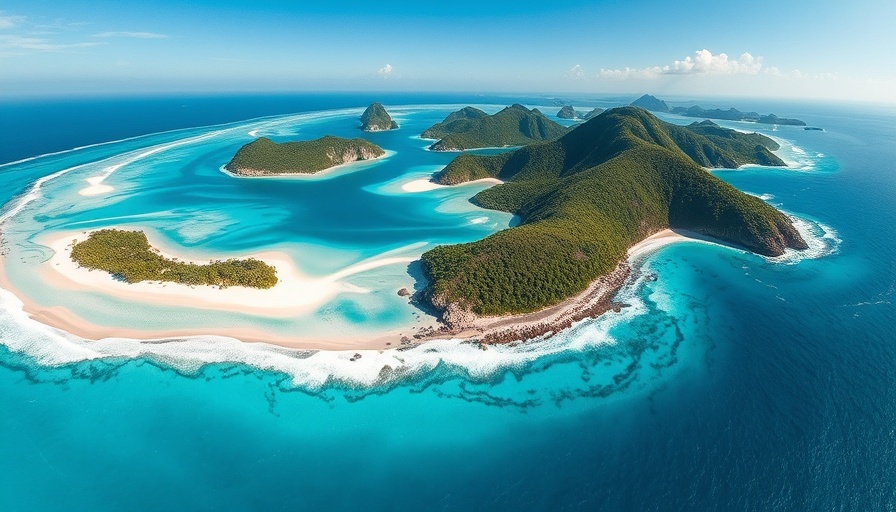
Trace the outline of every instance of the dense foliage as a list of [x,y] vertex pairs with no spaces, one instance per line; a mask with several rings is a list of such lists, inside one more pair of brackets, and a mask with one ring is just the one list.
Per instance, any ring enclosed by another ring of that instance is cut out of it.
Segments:
[[379,131],[396,129],[400,126],[393,120],[381,103],[373,103],[365,110],[360,118],[362,124],[361,128],[365,131]]
[[164,281],[192,285],[240,286],[267,289],[277,284],[276,269],[257,259],[233,259],[213,261],[204,265],[175,261],[164,257],[154,251],[143,232],[112,229],[104,229],[90,233],[88,239],[74,245],[71,252],[72,259],[82,267],[105,271],[129,283],[144,281]]
[[519,146],[541,141],[554,140],[565,134],[568,129],[549,119],[536,109],[530,110],[520,104],[514,104],[493,115],[489,115],[475,108],[467,107],[450,115],[443,121],[429,128],[420,135],[425,138],[435,138],[442,139],[430,146],[432,150],[443,151],[461,150],[488,147]]
[[479,314],[490,315],[535,311],[577,294],[598,277],[611,271],[632,244],[666,227],[685,228],[711,235],[765,255],[780,255],[786,247],[805,248],[805,244],[786,216],[757,198],[743,193],[703,170],[690,155],[730,166],[753,161],[757,154],[754,145],[765,140],[707,125],[679,127],[662,122],[641,108],[625,107],[605,112],[556,141],[527,146],[512,153],[493,156],[461,155],[435,177],[441,183],[453,183],[490,176],[507,182],[478,193],[472,201],[484,207],[511,212],[519,216],[522,224],[473,243],[437,247],[421,257],[429,280],[428,294],[434,306],[443,308],[452,303]]
[[229,171],[245,174],[313,173],[344,163],[375,158],[386,154],[381,148],[363,139],[347,139],[331,136],[326,136],[319,139],[308,141],[277,143],[263,137],[243,146],[225,167]]

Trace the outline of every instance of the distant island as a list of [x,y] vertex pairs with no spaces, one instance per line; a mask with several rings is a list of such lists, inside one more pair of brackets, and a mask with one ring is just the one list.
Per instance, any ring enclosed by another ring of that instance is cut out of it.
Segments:
[[579,117],[578,113],[575,110],[573,106],[567,105],[562,107],[556,116],[561,119],[575,119]]
[[629,106],[634,106],[642,108],[649,111],[658,112],[669,112],[671,108],[663,101],[649,94],[645,94],[632,102]]
[[362,130],[370,132],[398,129],[399,125],[393,120],[382,104],[376,102],[369,106],[360,117]]
[[466,107],[449,115],[441,122],[434,125],[422,133],[421,138],[441,139],[429,147],[436,151],[457,151],[469,149],[492,147],[521,146],[537,142],[554,140],[564,135],[568,129],[549,119],[537,109],[530,109],[515,103],[493,115],[489,115],[481,110],[471,107]]
[[588,112],[583,115],[579,112],[579,117],[584,120],[589,120],[594,117],[595,117],[605,111],[605,109],[599,108],[595,108]]
[[709,119],[756,122],[762,124],[806,126],[805,122],[798,119],[784,118],[779,118],[775,114],[761,115],[755,112],[742,112],[735,108],[724,109],[704,109],[698,106],[670,108],[664,101],[650,95],[646,94],[631,103],[631,106],[635,106],[656,112],[665,112],[690,117]]
[[604,109],[599,108],[595,108],[588,112],[575,111],[574,107],[568,105],[561,108],[557,115],[558,118],[571,120],[575,119],[584,120],[588,120],[604,112]]
[[[774,141],[759,134],[744,134],[706,122],[684,127],[664,123],[642,108],[622,107],[611,110],[583,124],[553,142],[529,145],[513,152],[493,156],[460,155],[433,178],[440,184],[456,184],[491,176],[506,182],[476,194],[470,201],[482,207],[518,214],[521,225],[498,232],[478,242],[437,247],[421,256],[428,284],[423,299],[441,312],[443,321],[452,329],[461,330],[475,324],[479,317],[534,312],[578,295],[602,276],[619,286],[628,270],[624,263],[627,248],[667,227],[691,230],[769,256],[780,256],[786,248],[803,249],[808,247],[788,217],[760,199],[741,192],[706,171],[700,166],[735,167],[748,163],[784,165],[769,151],[778,147]],[[550,326],[526,333],[526,337],[557,328]]]
[[239,286],[265,289],[273,287],[278,281],[275,268],[257,259],[229,259],[225,261],[215,261],[202,265],[177,261],[163,257],[152,248],[143,232],[112,229],[105,229],[91,232],[87,239],[75,244],[71,251],[71,259],[82,267],[107,272],[129,284],[144,281],[160,281],[191,285],[208,285],[224,287]]
[[263,136],[243,146],[225,166],[226,170],[241,176],[271,176],[295,174],[313,174],[343,164],[359,161],[375,159],[384,156],[385,150],[361,138],[349,139],[331,136],[325,136],[317,140],[277,143]]

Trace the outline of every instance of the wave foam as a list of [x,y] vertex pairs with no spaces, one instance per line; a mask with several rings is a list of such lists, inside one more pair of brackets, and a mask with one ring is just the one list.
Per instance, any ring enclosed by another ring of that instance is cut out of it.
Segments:
[[821,258],[837,252],[842,241],[838,236],[835,229],[820,222],[790,216],[794,226],[806,242],[809,248],[801,251],[787,248],[782,256],[767,258],[769,261],[791,265],[798,263],[803,260],[809,260]]

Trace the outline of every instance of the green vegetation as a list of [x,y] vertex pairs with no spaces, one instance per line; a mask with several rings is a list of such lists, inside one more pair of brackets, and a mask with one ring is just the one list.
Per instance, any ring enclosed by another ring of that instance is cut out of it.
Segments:
[[365,131],[383,131],[387,130],[398,129],[398,125],[390,116],[381,103],[373,103],[366,109],[360,118],[362,124],[361,128]]
[[106,271],[129,283],[145,281],[163,281],[191,285],[240,286],[265,289],[273,287],[277,282],[276,269],[254,258],[220,260],[201,265],[170,260],[154,252],[143,232],[112,229],[104,229],[90,233],[88,239],[74,245],[71,252],[71,258],[82,267]]
[[470,106],[451,114],[443,121],[429,128],[420,135],[424,138],[441,139],[429,147],[437,151],[450,151],[490,147],[519,146],[541,141],[557,139],[567,132],[566,128],[549,119],[536,109],[530,110],[520,104],[514,104],[493,115],[489,115]]
[[671,113],[690,117],[709,119],[716,119],[738,121],[746,121],[755,122],[763,124],[770,124],[804,126],[807,124],[799,119],[779,118],[775,114],[761,115],[755,112],[742,112],[735,108],[729,108],[728,110],[716,109],[704,109],[698,106],[686,107],[676,107],[671,110]]
[[229,171],[242,175],[259,176],[282,174],[308,174],[318,172],[345,163],[376,158],[386,154],[381,148],[363,139],[347,139],[331,136],[326,136],[316,140],[280,143],[276,143],[263,137],[243,146],[225,167]]
[[788,125],[799,126],[806,126],[805,122],[797,119],[787,118],[780,118],[773,114],[768,115],[759,117],[756,122],[766,124]]
[[668,112],[671,110],[664,101],[645,93],[644,95],[632,102],[630,105],[642,108],[650,111],[661,112]]
[[461,155],[435,176],[438,183],[451,184],[484,177],[496,177],[506,182],[478,193],[471,201],[483,207],[518,214],[521,224],[472,243],[436,247],[421,256],[429,284],[427,295],[434,306],[443,310],[452,304],[482,316],[536,311],[580,293],[596,278],[612,271],[626,253],[626,249],[651,234],[668,227],[690,229],[734,243],[764,255],[781,255],[786,247],[805,248],[805,243],[786,216],[758,198],[742,193],[704,170],[699,164],[730,167],[767,158],[755,145],[768,144],[763,150],[776,147],[771,139],[725,130],[713,124],[697,123],[687,128],[664,123],[641,108],[625,107],[609,111],[583,124],[556,141],[530,145],[511,153],[492,156]]
[[600,108],[595,108],[589,112],[579,116],[581,119],[586,120],[590,120],[590,119],[599,115],[605,111],[604,109]]
[[576,119],[578,116],[578,114],[571,105],[566,105],[557,113],[557,117],[561,119]]

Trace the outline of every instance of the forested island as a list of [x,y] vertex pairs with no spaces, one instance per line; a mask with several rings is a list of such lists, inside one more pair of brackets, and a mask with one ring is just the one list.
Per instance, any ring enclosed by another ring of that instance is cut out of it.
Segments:
[[422,297],[440,312],[451,328],[463,327],[456,319],[537,311],[579,294],[599,277],[613,272],[631,245],[665,228],[681,228],[708,235],[764,255],[778,256],[787,248],[802,249],[808,247],[787,216],[757,198],[741,192],[700,167],[736,167],[744,164],[785,165],[769,151],[779,146],[768,137],[724,129],[708,121],[684,127],[664,123],[642,108],[624,107],[609,110],[554,141],[530,145],[512,152],[492,156],[460,155],[434,177],[441,184],[456,184],[489,176],[506,182],[476,194],[470,201],[482,207],[518,214],[521,223],[476,242],[436,247],[421,256],[428,285]]
[[278,143],[264,137],[259,138],[239,149],[232,159],[225,165],[225,169],[235,174],[245,176],[271,176],[295,174],[313,174],[342,164],[378,158],[384,155],[385,151],[378,146],[360,138],[348,139],[331,136],[326,136],[316,140]]
[[466,107],[449,115],[441,122],[434,125],[422,133],[421,138],[441,139],[429,147],[436,151],[457,151],[469,149],[492,147],[519,146],[542,141],[554,140],[564,135],[568,129],[549,119],[537,109],[529,109],[517,103],[503,109],[493,116],[473,107]]
[[375,131],[382,131],[398,129],[399,125],[391,117],[382,104],[377,102],[370,105],[363,113],[360,118],[362,130],[370,132]]
[[595,108],[585,114],[579,113],[579,117],[584,120],[589,120],[594,117],[604,112],[605,110],[601,108]]
[[557,114],[557,117],[561,119],[575,119],[579,117],[579,113],[575,111],[574,107],[570,105],[565,105],[567,106],[563,106]]
[[71,259],[82,267],[94,270],[102,270],[128,283],[135,283],[143,281],[162,281],[190,285],[239,286],[266,289],[274,286],[278,281],[275,268],[255,258],[219,260],[202,265],[177,261],[163,257],[152,248],[143,232],[112,229],[105,229],[91,232],[87,239],[75,244],[71,251]]
[[650,95],[646,94],[629,104],[656,112],[664,112],[696,118],[754,122],[763,124],[805,126],[805,122],[798,119],[776,117],[776,114],[761,115],[755,112],[742,112],[735,108],[723,109],[704,109],[699,106],[670,108],[664,101]]

